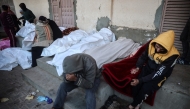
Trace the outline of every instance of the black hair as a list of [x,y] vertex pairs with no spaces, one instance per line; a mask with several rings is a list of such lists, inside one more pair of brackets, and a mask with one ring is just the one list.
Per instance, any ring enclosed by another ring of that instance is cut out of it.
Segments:
[[4,11],[8,11],[8,6],[6,5],[2,5],[2,10]]
[[39,20],[44,21],[48,20],[47,19],[46,17],[42,16],[41,17],[40,15]]
[[163,54],[168,52],[167,49],[160,44],[155,42],[154,44],[153,42],[154,48],[156,44],[157,44],[164,50],[159,53],[163,53]]
[[27,9],[25,4],[24,3],[20,3],[19,5],[22,10],[25,11],[27,10],[25,9]]

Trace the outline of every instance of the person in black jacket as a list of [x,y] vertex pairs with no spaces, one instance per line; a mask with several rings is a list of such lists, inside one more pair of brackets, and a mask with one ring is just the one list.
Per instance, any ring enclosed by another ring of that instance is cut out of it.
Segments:
[[185,27],[182,32],[180,36],[180,41],[182,41],[182,45],[183,51],[182,56],[178,59],[178,63],[181,64],[190,65],[190,17],[185,26]]
[[126,108],[129,109],[139,109],[144,100],[152,93],[158,90],[164,83],[171,74],[178,57],[179,57],[179,53],[177,49],[174,46],[174,38],[175,34],[174,31],[170,30],[161,34],[156,38],[149,42],[147,49],[145,50],[139,58],[136,64],[136,68],[135,68],[131,70],[131,74],[136,74],[141,68],[141,71],[137,79],[132,79],[131,85],[133,86],[133,102]]
[[19,5],[20,7],[23,11],[23,16],[19,18],[19,20],[24,19],[31,23],[34,23],[34,19],[36,18],[32,11],[26,8],[26,5],[24,3],[20,3]]
[[63,36],[62,32],[61,31],[57,25],[54,21],[46,18],[47,17],[41,16],[43,19],[47,19],[48,21],[48,23],[52,30],[53,34],[53,40],[56,40],[58,38],[62,38]]

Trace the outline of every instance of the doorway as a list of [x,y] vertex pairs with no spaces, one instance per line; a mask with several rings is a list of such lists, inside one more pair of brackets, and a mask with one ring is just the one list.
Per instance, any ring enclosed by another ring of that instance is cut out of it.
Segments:
[[71,27],[75,27],[74,11],[74,4],[73,0],[51,0],[52,8],[53,20],[58,24],[56,25],[64,27],[68,28]]

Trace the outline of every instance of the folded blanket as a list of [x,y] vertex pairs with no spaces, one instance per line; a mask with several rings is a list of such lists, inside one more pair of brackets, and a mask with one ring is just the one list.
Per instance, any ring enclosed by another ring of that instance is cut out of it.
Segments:
[[[102,74],[105,80],[112,88],[121,93],[128,96],[132,97],[132,86],[130,84],[131,80],[137,77],[140,71],[136,74],[131,74],[130,71],[132,68],[136,67],[136,63],[139,57],[143,52],[148,44],[148,43],[144,45],[137,51],[137,52],[134,56],[127,58],[124,59],[118,62],[117,62],[106,64],[103,67],[104,70],[103,70]],[[153,106],[154,103],[155,93],[151,95],[145,101],[145,102],[150,105]]]

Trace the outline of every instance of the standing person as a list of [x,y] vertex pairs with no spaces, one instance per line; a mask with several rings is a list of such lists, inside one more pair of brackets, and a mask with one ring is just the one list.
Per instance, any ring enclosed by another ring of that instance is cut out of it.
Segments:
[[7,5],[8,7],[8,14],[10,14],[13,20],[16,27],[16,31],[17,33],[20,29],[19,25],[21,25],[21,23],[18,19],[14,12],[11,10],[9,5]]
[[19,5],[20,7],[23,11],[23,16],[19,18],[19,20],[22,19],[24,19],[31,23],[34,23],[34,19],[36,18],[32,11],[26,8],[26,5],[24,3],[20,3]]
[[5,33],[6,33],[10,40],[10,46],[12,47],[16,47],[16,36],[15,38],[16,31],[14,30],[17,30],[16,25],[14,23],[13,19],[9,13],[8,15],[8,6],[6,5],[2,5],[2,11],[3,11],[0,15],[0,20],[4,28]]
[[182,32],[180,36],[180,40],[182,43],[183,52],[181,57],[178,59],[178,63],[181,64],[186,65],[190,65],[190,18],[189,18],[185,26],[185,27]]
[[142,54],[139,58],[136,64],[136,68],[135,68],[131,70],[131,74],[136,74],[141,68],[141,72],[139,75],[137,79],[132,79],[131,85],[133,86],[133,102],[126,108],[129,109],[139,109],[143,101],[152,93],[156,91],[161,87],[171,74],[172,72],[178,57],[179,57],[179,53],[177,49],[174,46],[174,39],[175,35],[174,31],[170,30],[161,34],[156,38],[152,40],[149,44],[147,48]]
[[52,109],[63,109],[63,107],[67,93],[74,89],[78,87],[81,87],[85,89],[86,91],[86,109],[96,109],[96,100],[95,93],[98,88],[100,83],[100,79],[101,73],[100,73],[95,60],[90,56],[86,54],[79,53],[69,56],[68,56],[64,59],[63,64],[64,73],[63,76],[64,80],[62,84],[60,86],[57,93],[57,97],[56,98]]
[[61,31],[57,25],[54,21],[46,18],[47,17],[41,16],[43,19],[47,19],[48,21],[48,23],[52,30],[53,34],[53,40],[56,40],[58,38],[62,38],[63,36],[62,32]]

